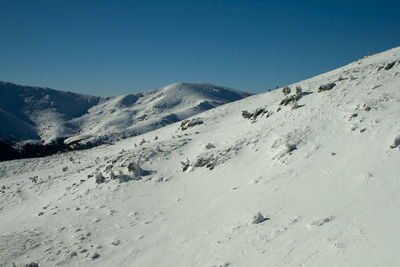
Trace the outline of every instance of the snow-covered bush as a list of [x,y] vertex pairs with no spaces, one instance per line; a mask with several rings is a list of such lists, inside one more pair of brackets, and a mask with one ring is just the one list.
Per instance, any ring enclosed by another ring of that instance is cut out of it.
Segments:
[[280,103],[280,105],[286,106],[287,105],[294,101],[296,101],[300,99],[301,97],[301,95],[299,95],[293,94],[295,95],[286,96]]
[[296,93],[295,91],[296,95],[302,95],[303,93],[302,88],[299,86],[296,87]]
[[265,217],[259,212],[253,217],[252,225],[253,224],[259,224],[269,219]]
[[390,70],[395,64],[397,62],[391,62],[393,63],[388,63],[384,69],[386,70]]
[[213,143],[208,143],[205,147],[205,149],[209,150],[210,149],[215,148],[215,145],[211,144]]
[[137,169],[137,164],[133,162],[129,163],[128,167],[127,167],[130,172],[135,172],[136,167]]
[[139,178],[143,175],[145,175],[145,171],[140,167],[138,163],[132,162],[128,165],[128,169],[132,174],[133,172],[134,178],[135,179],[141,179]]
[[285,96],[291,93],[291,91],[290,87],[287,86],[283,88],[282,91]]
[[182,121],[180,128],[183,131],[189,128],[190,127],[197,126],[195,125],[200,125],[204,123],[203,120],[202,120],[198,118],[195,118],[191,120],[186,120]]
[[248,110],[243,110],[242,113],[243,118],[248,119],[250,119],[253,115],[254,114],[247,111]]
[[104,183],[105,181],[105,179],[101,172],[99,173],[97,173],[95,177],[95,182],[98,184]]
[[100,257],[100,256],[96,251],[92,256],[91,258],[94,259],[96,259]]
[[190,163],[189,159],[185,159],[187,160],[183,162],[181,162],[182,167],[182,171],[185,172],[190,167]]
[[213,154],[209,155],[207,155],[199,156],[197,157],[195,162],[194,165],[196,167],[201,167],[205,166],[205,167],[210,169],[211,170],[213,169],[216,163],[216,159],[215,159]]
[[319,87],[318,92],[319,93],[325,91],[330,90],[337,85],[334,83],[327,83],[329,84],[322,85]]
[[255,121],[259,116],[263,116],[261,115],[267,114],[266,116],[267,118],[273,113],[269,112],[266,108],[258,108],[252,113],[251,113],[246,110],[242,111],[242,114],[243,118]]
[[190,166],[196,167],[205,167],[209,169],[209,170],[213,170],[217,163],[218,162],[216,157],[212,154],[202,154],[204,155],[199,155],[194,161],[192,164],[188,159],[186,161],[182,162],[181,163],[182,167],[182,171],[184,172],[189,169]]

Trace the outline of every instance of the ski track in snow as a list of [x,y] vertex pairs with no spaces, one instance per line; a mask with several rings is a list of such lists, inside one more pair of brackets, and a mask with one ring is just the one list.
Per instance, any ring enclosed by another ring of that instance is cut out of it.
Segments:
[[[400,150],[399,146],[400,82],[400,47],[382,53],[366,57],[341,68],[289,86],[293,95],[296,87],[301,86],[303,93],[295,105],[278,105],[284,97],[281,89],[243,99],[196,115],[203,123],[181,130],[179,122],[145,134],[88,150],[71,152],[40,158],[0,162],[0,266],[21,266],[36,261],[42,266],[360,266],[396,266],[399,261],[398,245],[400,238],[398,227],[400,199]],[[241,111],[255,112],[259,107],[271,111],[252,119],[242,118]],[[259,212],[269,219],[252,224],[252,217]],[[336,84],[332,89],[318,93],[318,87],[332,82]],[[106,181],[96,184],[97,173],[101,173]]]

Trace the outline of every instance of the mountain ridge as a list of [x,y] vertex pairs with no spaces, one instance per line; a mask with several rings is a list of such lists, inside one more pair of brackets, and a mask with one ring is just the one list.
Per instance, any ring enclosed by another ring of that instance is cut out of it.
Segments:
[[63,142],[67,146],[73,143],[75,149],[78,144],[82,147],[97,145],[106,142],[110,142],[123,138],[144,133],[174,122],[179,121],[211,108],[246,97],[248,93],[242,92],[225,87],[204,83],[176,83],[157,89],[138,93],[109,97],[99,97],[55,90],[53,89],[28,86],[21,86],[6,82],[0,82],[0,119],[1,123],[0,136],[1,141],[14,146],[19,143],[33,143],[47,145]]

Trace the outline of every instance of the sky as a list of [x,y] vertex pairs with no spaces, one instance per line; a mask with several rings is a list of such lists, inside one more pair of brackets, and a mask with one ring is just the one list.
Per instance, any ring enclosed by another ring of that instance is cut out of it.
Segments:
[[101,96],[121,95],[154,89],[176,82],[207,82],[253,93],[262,93],[274,88],[299,81],[342,66],[371,53],[377,53],[400,45],[400,1],[322,1],[238,1],[232,0],[194,1],[104,1],[100,0],[92,1],[57,0],[45,1],[0,0],[0,80],[19,84],[46,87],[61,90]]

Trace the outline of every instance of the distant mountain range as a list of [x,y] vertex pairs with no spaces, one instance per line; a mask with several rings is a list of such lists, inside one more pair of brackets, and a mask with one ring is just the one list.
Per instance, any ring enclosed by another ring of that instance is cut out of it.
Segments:
[[44,147],[51,148],[50,151],[24,151],[29,156],[48,154],[54,152],[59,148],[66,149],[82,147],[90,147],[107,142],[141,134],[187,118],[204,111],[245,97],[250,94],[221,86],[204,83],[176,83],[154,90],[141,93],[109,97],[103,97],[84,95],[45,88],[18,85],[6,82],[0,82],[0,137],[1,145],[5,147],[9,146],[10,151],[18,147],[18,153],[25,149],[43,150]]

